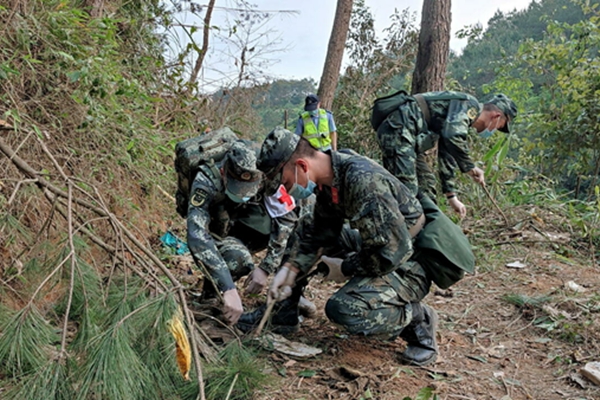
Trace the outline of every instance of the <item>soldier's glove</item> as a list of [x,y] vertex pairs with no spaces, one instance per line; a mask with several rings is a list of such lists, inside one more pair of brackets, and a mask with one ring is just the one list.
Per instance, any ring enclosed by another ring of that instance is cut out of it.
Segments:
[[268,275],[265,271],[260,268],[255,268],[248,277],[246,281],[246,285],[245,294],[260,294],[265,287],[267,283]]
[[268,296],[269,297],[268,301],[281,301],[287,298],[291,295],[292,291],[292,287],[294,286],[297,273],[289,268],[290,267],[284,265],[277,273],[274,278],[269,289]]
[[342,264],[343,260],[339,258],[333,258],[325,256],[321,256],[321,261],[325,263],[329,268],[328,274],[323,278],[324,281],[328,281],[330,280],[339,283],[345,282],[348,278],[342,272]]

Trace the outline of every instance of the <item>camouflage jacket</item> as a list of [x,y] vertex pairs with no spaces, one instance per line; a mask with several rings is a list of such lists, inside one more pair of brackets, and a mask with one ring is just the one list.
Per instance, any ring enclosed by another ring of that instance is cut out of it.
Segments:
[[[265,207],[255,199],[251,199],[247,204],[234,203],[226,196],[223,181],[216,167],[202,166],[195,178],[192,186],[187,219],[188,245],[195,261],[204,265],[221,291],[233,289],[235,285],[226,263],[223,259],[218,248],[218,239],[227,236],[230,229],[235,222],[241,208],[252,207]],[[270,234],[266,254],[259,267],[269,273],[276,270],[280,265],[288,238],[296,222],[296,215],[293,211],[280,217],[273,219],[266,215],[269,221],[258,221],[263,227],[257,227],[261,234]]]
[[469,153],[469,148],[467,138],[468,131],[471,125],[477,118],[482,110],[482,105],[472,96],[464,93],[445,91],[447,92],[434,92],[422,93],[429,109],[430,119],[428,126],[429,131],[440,136],[442,140],[438,141],[438,157],[440,177],[443,193],[455,191],[454,172],[457,167],[464,173],[469,171],[475,167]]
[[318,191],[314,212],[314,223],[300,226],[298,234],[300,243],[298,252],[288,261],[305,273],[316,262],[319,248],[334,246],[340,234],[344,220],[348,220],[352,229],[356,228],[360,233],[362,242],[360,251],[349,256],[344,262],[351,261],[356,267],[352,274],[368,276],[382,276],[394,270],[407,260],[413,253],[412,240],[408,229],[414,225],[423,212],[421,204],[403,184],[377,163],[370,159],[354,153],[350,154],[332,151],[331,158],[334,176],[332,186],[324,186]]

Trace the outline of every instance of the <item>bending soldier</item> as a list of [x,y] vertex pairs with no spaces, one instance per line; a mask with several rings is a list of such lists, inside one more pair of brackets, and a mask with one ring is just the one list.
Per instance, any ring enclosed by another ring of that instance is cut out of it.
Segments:
[[496,130],[509,133],[510,123],[517,115],[516,103],[503,94],[497,94],[480,103],[476,98],[465,93],[447,91],[443,92],[430,92],[411,96],[402,91],[375,101],[371,124],[377,132],[377,138],[382,151],[383,166],[401,181],[416,195],[419,190],[435,201],[436,197],[436,179],[425,159],[425,152],[438,144],[438,166],[442,189],[451,207],[463,217],[467,214],[463,203],[459,201],[454,180],[456,169],[468,174],[474,181],[483,185],[485,182],[483,170],[475,166],[470,156],[467,136],[470,126],[484,137],[488,137]]

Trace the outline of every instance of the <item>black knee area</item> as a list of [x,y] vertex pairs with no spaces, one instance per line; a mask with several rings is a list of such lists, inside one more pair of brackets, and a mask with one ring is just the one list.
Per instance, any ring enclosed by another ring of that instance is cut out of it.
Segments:
[[343,312],[341,304],[335,297],[331,297],[327,302],[325,306],[325,313],[328,319],[332,322],[339,325],[345,326],[349,326],[351,322],[352,318],[347,312]]

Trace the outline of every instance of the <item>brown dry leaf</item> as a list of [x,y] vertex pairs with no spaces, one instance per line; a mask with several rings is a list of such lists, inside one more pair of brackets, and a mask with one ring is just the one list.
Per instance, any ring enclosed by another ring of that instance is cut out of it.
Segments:
[[191,366],[191,350],[189,340],[182,322],[182,313],[179,309],[169,322],[169,329],[176,341],[176,358],[178,366],[185,380],[189,380],[189,373]]

